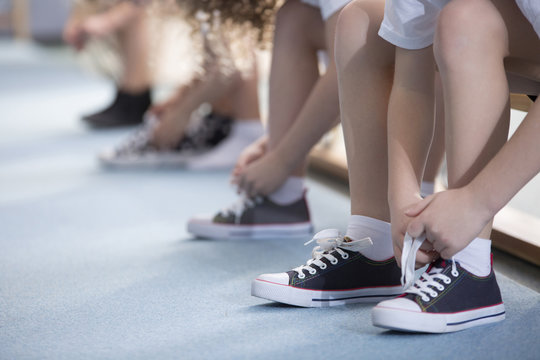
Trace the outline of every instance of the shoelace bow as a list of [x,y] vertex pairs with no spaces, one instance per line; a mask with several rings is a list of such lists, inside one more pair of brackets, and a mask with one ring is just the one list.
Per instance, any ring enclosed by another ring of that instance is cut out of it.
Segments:
[[[401,261],[401,271],[402,269],[401,283],[406,293],[409,293],[421,296],[423,301],[430,301],[429,295],[433,298],[439,295],[434,289],[435,288],[440,291],[444,291],[444,285],[435,280],[440,279],[446,286],[453,280],[446,275],[442,274],[443,268],[433,267],[427,272],[423,273],[419,279],[414,282],[416,255],[418,250],[426,239],[425,235],[423,234],[417,238],[412,238],[407,232],[405,235]],[[452,256],[452,269],[451,273],[455,278],[459,275],[454,258]]]
[[340,255],[342,259],[347,259],[350,255],[342,249],[345,249],[351,251],[359,251],[372,245],[372,241],[369,237],[358,240],[346,240],[337,229],[327,229],[317,233],[312,239],[303,245],[307,245],[315,241],[319,244],[312,251],[312,258],[307,261],[306,264],[293,269],[293,271],[297,272],[300,279],[306,277],[302,270],[306,270],[313,276],[318,270],[312,266],[315,266],[322,270],[326,269],[327,264],[321,260],[325,258],[329,260],[332,265],[336,265],[339,260],[335,255],[335,251]]
[[246,209],[254,207],[258,204],[262,203],[263,198],[259,196],[253,197],[249,197],[243,193],[239,199],[228,207],[221,210],[220,213],[226,216],[231,213],[234,217],[234,220],[237,225],[240,221],[242,215]]

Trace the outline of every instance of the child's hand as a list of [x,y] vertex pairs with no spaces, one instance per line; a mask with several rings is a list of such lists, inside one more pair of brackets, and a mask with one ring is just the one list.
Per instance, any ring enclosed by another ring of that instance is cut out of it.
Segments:
[[108,15],[104,14],[90,16],[83,24],[83,28],[86,34],[93,37],[100,38],[104,37],[108,35],[116,30],[116,25]]
[[152,142],[158,149],[170,149],[177,145],[184,135],[186,124],[187,122],[180,119],[176,111],[172,109],[167,109],[160,112],[160,115],[156,117],[158,120],[156,125],[153,130]]
[[243,150],[239,157],[233,170],[231,176],[231,183],[235,184],[235,181],[246,168],[250,164],[259,159],[266,153],[268,139],[266,135],[264,135],[258,139]]
[[[411,197],[409,200],[401,202],[403,205],[392,204],[391,209],[391,220],[392,238],[394,246],[394,253],[398,266],[401,266],[401,258],[403,245],[405,234],[408,230],[409,224],[414,218],[407,214],[405,210],[410,208],[420,202],[421,198],[417,197]],[[437,259],[439,255],[433,248],[432,244],[426,240],[420,248],[416,256],[416,264],[415,266],[417,269],[426,265]]]
[[406,210],[405,215],[415,218],[408,224],[407,231],[412,237],[416,237],[425,232],[427,240],[432,244],[434,249],[445,259],[449,259],[468,245],[478,235],[491,219],[492,215],[477,202],[471,192],[466,187],[458,189],[441,192],[430,196]]
[[161,149],[165,149],[173,147],[178,144],[184,134],[189,119],[184,120],[182,119],[183,113],[179,108],[183,99],[184,89],[180,88],[166,100],[152,106],[148,111],[148,113],[158,120],[153,131],[153,136],[152,143],[157,147]]
[[80,21],[74,20],[70,20],[66,25],[63,32],[63,38],[65,42],[73,47],[78,51],[83,49],[87,39],[87,36]]
[[245,193],[247,196],[252,197],[259,195],[268,195],[277,189],[287,178],[290,174],[290,172],[280,159],[275,156],[275,153],[271,152],[265,155],[258,160],[250,164],[237,176],[233,179],[233,183],[237,185],[239,193]]

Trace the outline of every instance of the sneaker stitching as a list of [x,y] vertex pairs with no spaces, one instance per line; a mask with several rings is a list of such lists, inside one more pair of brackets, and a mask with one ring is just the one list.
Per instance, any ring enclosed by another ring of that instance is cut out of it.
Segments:
[[[330,264],[329,267],[328,266],[326,270],[317,270],[317,273],[313,275],[306,276],[306,278],[302,279],[298,279],[297,275],[293,278],[293,282],[294,284],[294,279],[297,279],[301,281],[297,281],[297,284],[301,284],[307,281],[318,277],[331,271],[339,268],[345,265],[354,260],[358,259],[361,255],[362,254],[358,253],[354,256],[348,258],[350,259],[342,259],[341,257],[341,265],[339,265],[339,263],[335,265]],[[340,256],[339,253],[338,256]]]
[[464,275],[460,270],[460,275],[452,281],[452,283],[445,286],[445,289],[434,298],[433,298],[429,301],[425,307],[426,310],[433,306],[446,295],[456,286],[463,280]]

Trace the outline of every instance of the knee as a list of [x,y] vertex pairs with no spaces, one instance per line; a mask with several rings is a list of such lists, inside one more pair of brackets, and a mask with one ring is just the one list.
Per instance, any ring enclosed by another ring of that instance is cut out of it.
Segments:
[[285,2],[279,9],[276,14],[275,25],[276,31],[285,32],[293,34],[297,33],[307,25],[305,22],[306,18],[305,13],[310,7],[302,3],[298,0],[290,0]]
[[379,1],[361,0],[355,0],[347,5],[340,13],[336,27],[335,55],[336,65],[339,69],[343,69],[357,52],[365,48],[369,44],[379,41],[377,33],[384,14],[384,4]]
[[444,68],[452,67],[461,63],[467,54],[480,53],[495,55],[499,52],[503,57],[507,47],[507,34],[504,22],[498,11],[489,0],[454,0],[443,8],[439,16],[434,41],[434,53],[439,67]]

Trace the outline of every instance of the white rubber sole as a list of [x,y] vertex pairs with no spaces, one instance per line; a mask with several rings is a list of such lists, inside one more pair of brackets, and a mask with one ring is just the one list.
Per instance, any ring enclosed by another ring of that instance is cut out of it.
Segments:
[[101,154],[97,157],[103,166],[118,168],[149,168],[172,167],[184,167],[190,158],[190,155],[169,154],[166,153],[158,155],[124,157],[113,157]]
[[437,314],[398,309],[388,307],[376,306],[372,311],[372,321],[373,325],[382,328],[401,331],[412,332],[441,333],[454,332],[477,326],[498,322],[505,319],[505,309],[503,303],[493,306],[461,312]]
[[312,234],[313,228],[311,222],[287,224],[257,225],[240,225],[216,224],[209,220],[203,220],[191,219],[187,225],[187,231],[195,236],[205,238],[232,239],[255,239],[280,238],[302,236],[307,236]]
[[252,283],[251,288],[251,295],[257,297],[282,303],[303,307],[328,307],[356,303],[369,303],[382,301],[396,296],[402,293],[402,286],[386,287],[366,288],[350,290],[334,291],[325,291],[305,289],[298,288],[288,285],[274,283],[259,279],[255,279]]

